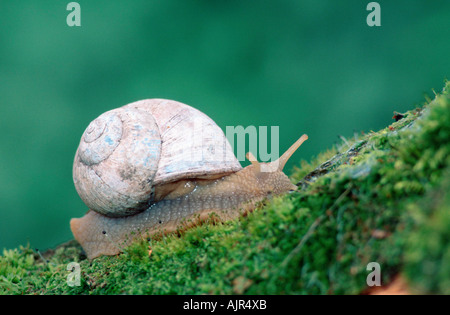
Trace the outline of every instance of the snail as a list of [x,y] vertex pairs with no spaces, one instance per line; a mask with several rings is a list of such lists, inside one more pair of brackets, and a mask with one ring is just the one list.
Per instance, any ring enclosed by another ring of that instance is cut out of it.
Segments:
[[102,255],[118,255],[124,246],[139,238],[148,238],[158,232],[167,233],[190,227],[206,219],[212,214],[221,221],[233,219],[254,209],[256,203],[268,197],[289,192],[298,189],[282,171],[288,159],[308,137],[304,135],[293,144],[278,160],[267,163],[259,163],[251,153],[246,154],[251,164],[242,168],[223,132],[207,115],[188,105],[175,101],[160,99],[149,99],[139,101],[105,112],[89,124],[83,134],[74,158],[73,177],[76,190],[89,209],[83,217],[71,219],[70,226],[75,238],[82,247],[90,260]]

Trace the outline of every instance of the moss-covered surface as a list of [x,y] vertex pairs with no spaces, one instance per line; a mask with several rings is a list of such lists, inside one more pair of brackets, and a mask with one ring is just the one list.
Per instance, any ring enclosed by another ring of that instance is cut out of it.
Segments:
[[[387,284],[398,274],[405,280],[411,293],[450,294],[450,141],[450,82],[442,92],[422,107],[394,117],[398,120],[382,130],[344,140],[342,146],[325,152],[309,163],[305,162],[292,174],[293,181],[298,182],[299,191],[267,202],[254,212],[239,220],[220,224],[207,224],[188,230],[181,236],[171,235],[149,242],[143,241],[125,249],[122,254],[112,257],[101,257],[90,262],[83,257],[80,247],[73,241],[45,253],[45,261],[29,247],[4,251],[0,259],[0,294],[261,294],[358,294],[366,291],[367,263],[378,262],[381,267],[382,283]],[[66,268],[71,261],[80,263],[81,285],[72,287],[66,283],[69,272]]]

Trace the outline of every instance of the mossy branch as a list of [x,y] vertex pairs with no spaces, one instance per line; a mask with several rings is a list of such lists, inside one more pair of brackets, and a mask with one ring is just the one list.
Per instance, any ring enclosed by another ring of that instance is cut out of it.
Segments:
[[[42,254],[42,258],[28,247],[4,251],[0,259],[0,294],[279,294],[356,294],[368,291],[366,266],[370,262],[378,262],[382,269],[383,284],[387,285],[396,276],[400,276],[407,285],[408,292],[449,294],[450,284],[449,254],[450,224],[449,208],[450,174],[450,83],[447,82],[443,91],[421,107],[404,113],[394,113],[394,122],[382,130],[359,135],[356,139],[346,139],[340,147],[325,152],[309,163],[303,161],[290,178],[300,186],[297,192],[268,201],[246,217],[232,222],[203,224],[185,232],[182,236],[170,235],[148,242],[144,240],[125,249],[122,254],[112,257],[101,257],[90,262],[84,258],[78,243],[72,241]],[[79,263],[81,272],[81,286],[68,286],[67,281],[67,265],[73,261]]]

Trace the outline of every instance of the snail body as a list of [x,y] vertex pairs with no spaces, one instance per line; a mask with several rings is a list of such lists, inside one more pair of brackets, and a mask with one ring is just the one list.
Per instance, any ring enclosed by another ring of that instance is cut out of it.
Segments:
[[[167,233],[190,227],[205,219],[212,214],[221,221],[233,219],[255,208],[255,203],[273,195],[277,195],[298,189],[282,171],[288,159],[308,137],[303,136],[277,160],[269,163],[258,163],[252,154],[247,155],[252,164],[242,169],[223,132],[208,116],[189,106],[178,102],[158,99],[152,99],[133,103],[105,113],[91,123],[84,133],[75,157],[73,171],[75,186],[79,194],[90,210],[81,218],[73,218],[70,223],[72,232],[90,259],[103,255],[116,255],[136,238],[147,238],[158,232]],[[186,128],[196,129],[191,135]]]

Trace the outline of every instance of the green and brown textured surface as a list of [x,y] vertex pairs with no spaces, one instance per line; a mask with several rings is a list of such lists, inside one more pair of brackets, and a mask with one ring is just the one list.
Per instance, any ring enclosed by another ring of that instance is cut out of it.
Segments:
[[[45,261],[29,247],[4,251],[0,259],[0,294],[345,294],[359,294],[367,292],[366,278],[369,272],[365,269],[369,262],[377,262],[381,265],[382,285],[386,286],[399,276],[406,285],[408,293],[443,294],[450,293],[450,126],[450,82],[443,90],[421,107],[393,117],[397,120],[383,130],[344,139],[340,147],[331,149],[310,162],[302,162],[290,177],[300,186],[297,192],[268,201],[251,214],[238,220],[221,224],[205,224],[184,232],[182,236],[171,235],[149,242],[144,241],[125,249],[122,254],[112,257],[101,257],[90,262],[83,257],[80,247],[73,241],[44,253]],[[81,273],[81,286],[67,286],[67,264],[79,261]]]

